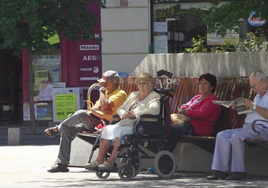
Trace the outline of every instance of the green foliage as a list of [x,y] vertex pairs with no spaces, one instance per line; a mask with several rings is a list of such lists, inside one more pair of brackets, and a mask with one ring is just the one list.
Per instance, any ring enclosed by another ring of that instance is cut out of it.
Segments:
[[[246,38],[243,42],[238,45],[235,44],[229,41],[225,41],[224,44],[223,44],[219,46],[214,46],[210,49],[206,44],[206,38],[204,37],[198,36],[198,38],[196,39],[194,38],[192,39],[193,45],[191,48],[187,48],[186,47],[185,52],[192,53],[204,53],[211,52],[216,53],[231,52],[235,52],[239,49],[241,51],[260,51],[264,49],[263,44],[264,40],[265,42],[265,37],[262,33],[258,36],[251,32],[246,34]],[[265,48],[266,52],[268,49],[266,48]]]
[[[0,47],[5,49],[8,48],[13,49],[16,54],[20,54],[23,49],[35,49],[36,52],[40,52],[51,47],[51,46],[47,41],[47,39],[57,34],[62,37],[63,36],[72,41],[77,41],[83,39],[95,39],[93,29],[96,24],[96,19],[93,13],[87,10],[87,5],[94,0],[10,0],[0,2],[0,38],[3,38],[4,40]],[[104,8],[105,0],[95,0]]]
[[265,36],[262,34],[259,36],[253,35],[255,34],[251,32],[246,34],[246,39],[241,44],[241,51],[259,51],[263,50],[263,49],[262,45],[265,40]]
[[181,9],[178,11],[178,15],[183,16],[188,14],[192,14],[196,16],[197,18],[201,18],[207,14],[207,10],[203,10],[199,8],[197,8],[199,9],[192,7],[188,9]]
[[191,48],[187,48],[186,47],[185,52],[192,53],[205,53],[207,52],[206,43],[206,38],[199,35],[198,34],[198,39],[192,38],[193,46]]
[[224,44],[223,44],[220,46],[215,46],[211,48],[211,52],[217,53],[230,52],[235,52],[237,48],[237,45],[233,44],[232,42],[226,41],[225,40]]
[[261,12],[261,17],[264,19],[268,20],[268,1],[266,0],[234,0],[229,2],[225,2],[219,5],[217,3],[223,2],[224,1],[216,0],[209,0],[214,3],[215,3],[215,5],[210,9],[210,13],[203,17],[204,24],[208,26],[208,32],[216,32],[216,33],[221,35],[225,35],[228,28],[229,30],[233,29],[237,31],[240,29],[235,27],[239,25],[239,20],[244,19],[246,21],[250,14],[253,10],[256,12],[255,16],[258,16]]

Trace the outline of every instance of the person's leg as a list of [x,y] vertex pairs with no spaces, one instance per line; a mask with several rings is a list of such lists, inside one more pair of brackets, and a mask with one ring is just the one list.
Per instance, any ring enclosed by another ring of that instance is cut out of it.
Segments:
[[71,147],[71,143],[78,133],[84,130],[92,130],[94,129],[94,125],[97,125],[102,122],[98,119],[92,116],[88,115],[86,110],[79,110],[76,112],[61,123],[57,126],[58,131],[61,132],[60,145],[57,159],[50,170],[48,171],[54,171],[56,166],[57,169],[58,164],[65,166],[69,165]]
[[231,174],[225,179],[230,180],[240,180],[246,178],[245,167],[245,162],[244,164],[245,156],[245,143],[243,142],[245,138],[255,138],[257,137],[257,133],[256,133],[251,129],[251,125],[247,124],[245,124],[242,128],[232,134],[230,140],[232,146],[232,150],[231,157],[232,158],[231,163]]
[[95,127],[96,126],[101,123],[100,119],[97,118],[88,114],[87,111],[88,110],[78,110],[72,115],[66,119],[61,123],[57,126],[57,127],[60,132],[66,128],[67,127],[74,127],[74,126],[79,128],[82,126],[83,126],[89,131],[93,131]]
[[234,131],[235,130],[228,130],[222,131],[217,134],[216,139],[215,148],[213,157],[212,170],[214,170],[214,171],[213,175],[207,176],[207,179],[211,180],[226,179],[227,175],[228,177],[229,165],[230,155],[232,147],[230,140],[230,138]]
[[236,132],[232,135],[231,140],[233,148],[232,155],[231,171],[231,175],[227,177],[227,180],[239,180],[244,179],[246,178],[245,159],[245,145],[244,140],[247,138],[255,139],[268,140],[268,138],[267,134],[268,130],[267,128],[262,126],[263,125],[256,125],[256,129],[261,133],[259,135],[251,129],[251,124],[245,124],[242,129],[238,132]]
[[267,138],[266,134],[263,130],[265,131],[267,128],[262,129],[262,127],[256,127],[257,130],[263,133],[259,135],[251,129],[251,124],[245,124],[242,129],[238,132],[235,132],[231,137],[232,149],[233,147],[232,155],[231,172],[245,172],[245,146],[244,139],[249,138],[256,139],[256,138],[264,140],[268,139]]
[[102,164],[103,163],[108,150],[110,146],[111,141],[110,140],[102,139],[101,139],[99,148],[99,152],[96,160],[99,164]]
[[232,134],[233,134],[234,130],[229,130],[222,131],[217,134],[216,139],[215,148],[213,157],[212,170],[217,171],[228,172],[229,170],[229,165],[230,155],[232,147],[230,139]]
[[170,133],[167,137],[167,141],[168,141],[166,145],[166,149],[170,151],[171,152],[175,149],[179,139],[184,135],[187,135],[189,130],[188,129],[187,127],[183,125],[184,126],[177,126],[172,128]]
[[56,160],[48,171],[49,172],[67,172],[69,171],[68,166],[70,158],[71,143],[72,141],[75,137],[77,133],[85,129],[84,128],[84,127],[77,128],[73,127],[66,127],[61,133],[59,149],[58,155]]
[[117,139],[115,140],[113,148],[112,153],[109,158],[108,160],[107,158],[107,162],[111,165],[113,165],[113,164],[115,160],[115,155],[116,155],[120,140],[119,138],[115,138]]
[[[113,170],[115,168],[113,167],[115,160],[115,158],[117,154],[119,145],[121,144],[122,140],[125,135],[129,135],[133,134],[133,127],[131,124],[130,126],[128,125],[120,126],[122,125],[112,125],[105,128],[104,132],[102,136],[103,137],[107,139],[106,140],[111,140],[111,142],[109,142],[109,147],[112,143],[113,147],[113,149],[111,154],[107,160],[104,164],[98,166],[99,169]],[[106,149],[106,152],[100,157],[104,158],[104,156],[109,148],[108,146]],[[104,140],[105,140],[105,139],[101,139]],[[107,135],[108,134],[110,135]]]
[[87,130],[82,126],[78,127],[66,127],[61,131],[61,135],[59,149],[57,160],[57,162],[62,164],[67,165],[69,164],[71,148],[71,143],[74,139],[78,133],[84,130]]
[[110,140],[102,139],[100,140],[99,149],[98,155],[96,159],[96,160],[90,162],[85,165],[85,169],[90,170],[97,170],[99,165],[103,164],[104,162],[105,157],[108,150],[110,146],[110,142],[111,142]]
[[88,119],[90,118],[86,110],[78,110],[73,114],[68,117],[64,120],[58,125],[49,128],[44,131],[46,135],[51,136],[60,132],[66,128],[67,127],[71,127],[75,126],[79,127],[83,126],[83,124],[91,124],[87,121],[91,121]]

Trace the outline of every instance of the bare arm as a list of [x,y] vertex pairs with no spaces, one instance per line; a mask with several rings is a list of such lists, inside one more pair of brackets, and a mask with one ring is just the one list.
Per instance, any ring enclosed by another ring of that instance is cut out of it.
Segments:
[[101,107],[100,107],[103,112],[107,114],[111,114],[112,113],[112,109],[111,109],[114,105],[115,104],[111,101],[105,98],[105,94],[104,93],[100,91],[100,99]]
[[[256,112],[257,112],[263,117],[266,119],[268,119],[268,110],[264,108],[260,107],[257,105],[256,106]],[[255,102],[253,102],[249,99],[244,99],[245,105],[247,107],[253,109],[254,103]]]

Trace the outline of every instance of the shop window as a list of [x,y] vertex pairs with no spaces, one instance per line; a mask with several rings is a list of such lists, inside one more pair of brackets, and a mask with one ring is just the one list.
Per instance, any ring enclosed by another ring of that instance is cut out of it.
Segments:
[[208,3],[173,3],[164,3],[164,1],[155,1],[155,3],[159,2],[161,4],[153,4],[153,18],[154,24],[153,33],[154,49],[154,53],[175,53],[184,52],[185,48],[189,48],[193,45],[192,38],[197,38],[199,34],[201,36],[206,36],[206,26],[202,22],[202,15],[206,14],[208,7],[212,6]]
[[[32,61],[33,65],[34,83],[34,95],[35,101],[38,101],[43,100],[42,97],[45,94],[41,93],[41,100],[40,97],[40,91],[42,92],[46,92],[46,89],[49,93],[49,88],[45,88],[48,87],[52,87],[51,84],[54,83],[61,82],[61,57],[58,53],[54,55],[34,55]],[[50,97],[48,95],[48,99],[45,100],[49,100]]]
[[[49,52],[45,55],[39,55],[33,54],[32,58],[33,72],[34,79],[33,83],[34,91],[35,111],[35,115],[37,120],[49,120],[49,121],[53,119],[53,107],[52,103],[53,93],[53,88],[55,85],[66,84],[61,82],[61,57],[59,48]],[[24,101],[23,108],[23,121],[29,121],[29,103]]]

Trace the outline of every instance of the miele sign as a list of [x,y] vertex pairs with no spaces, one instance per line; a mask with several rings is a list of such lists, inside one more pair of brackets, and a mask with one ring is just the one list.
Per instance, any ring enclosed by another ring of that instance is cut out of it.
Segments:
[[79,51],[86,51],[99,50],[99,45],[80,45],[79,49],[81,50]]

